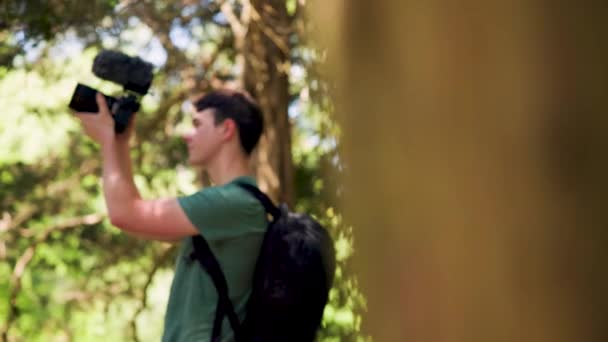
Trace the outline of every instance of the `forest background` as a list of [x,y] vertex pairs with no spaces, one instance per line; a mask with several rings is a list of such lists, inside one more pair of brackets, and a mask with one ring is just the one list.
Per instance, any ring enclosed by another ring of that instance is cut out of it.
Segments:
[[255,156],[256,175],[261,186],[276,200],[290,203],[295,209],[313,214],[329,229],[336,242],[338,265],[335,283],[319,337],[320,341],[354,340],[359,333],[364,301],[348,263],[352,252],[352,229],[344,223],[336,204],[341,191],[338,183],[328,181],[340,172],[340,130],[332,116],[333,108],[328,81],[320,75],[318,65],[324,61],[325,50],[310,43],[305,1],[4,1],[0,6],[0,103],[3,114],[0,121],[0,326],[3,341],[146,341],[159,340],[177,248],[173,245],[137,240],[112,227],[107,219],[99,179],[101,164],[97,146],[85,137],[67,106],[75,86],[79,81],[109,94],[120,94],[120,86],[95,77],[91,71],[92,60],[101,49],[118,50],[154,63],[156,73],[149,94],[143,98],[132,155],[136,181],[144,197],[186,195],[209,183],[204,174],[187,166],[187,151],[181,135],[190,125],[190,101],[204,92],[221,87],[238,87],[248,90],[260,102],[265,114],[266,132]]

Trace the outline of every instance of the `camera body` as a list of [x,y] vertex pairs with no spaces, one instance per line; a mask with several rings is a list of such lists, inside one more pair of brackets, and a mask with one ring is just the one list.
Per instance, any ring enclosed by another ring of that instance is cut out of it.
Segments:
[[[123,85],[124,89],[124,95],[118,97],[114,97],[103,94],[115,123],[115,132],[122,133],[127,127],[130,118],[140,107],[140,99],[147,93],[152,81],[152,75],[153,65],[136,57],[134,58],[115,51],[104,50],[95,57],[92,70],[95,75],[103,79],[107,80]],[[70,100],[69,107],[75,111],[96,114],[99,110],[96,101],[96,96],[97,90],[91,87],[78,83]]]

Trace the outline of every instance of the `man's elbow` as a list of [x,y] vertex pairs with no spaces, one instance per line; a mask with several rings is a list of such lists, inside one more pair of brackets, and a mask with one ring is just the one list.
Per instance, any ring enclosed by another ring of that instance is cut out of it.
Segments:
[[108,213],[111,224],[116,227],[124,231],[129,231],[133,229],[134,222],[136,222],[136,217],[141,217],[139,209],[136,205],[136,203],[130,202],[125,202],[120,205],[108,206]]
[[112,225],[122,230],[128,230],[129,224],[129,219],[126,215],[119,213],[110,213],[109,218]]

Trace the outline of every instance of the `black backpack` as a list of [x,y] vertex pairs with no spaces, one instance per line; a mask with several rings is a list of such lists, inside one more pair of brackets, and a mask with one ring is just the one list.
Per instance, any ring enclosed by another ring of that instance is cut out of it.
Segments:
[[328,295],[332,285],[335,268],[335,252],[332,239],[325,229],[309,215],[290,212],[285,204],[276,207],[268,197],[255,186],[245,183],[236,183],[242,188],[250,193],[260,201],[271,218],[261,246],[254,273],[252,294],[247,305],[247,311],[244,323],[239,321],[229,298],[227,284],[220,266],[203,237],[199,235],[193,237],[194,250],[190,258],[198,260],[205,271],[210,275],[219,294],[211,341],[219,342],[221,334],[221,325],[226,315],[234,332],[235,342],[265,341],[282,341],[309,342],[314,340],[322,319],[324,308],[328,300]]

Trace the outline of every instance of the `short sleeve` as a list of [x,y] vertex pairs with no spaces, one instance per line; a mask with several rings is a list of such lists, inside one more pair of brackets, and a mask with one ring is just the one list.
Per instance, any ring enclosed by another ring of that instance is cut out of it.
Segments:
[[247,196],[237,189],[231,189],[223,187],[209,187],[190,195],[177,198],[178,202],[188,218],[197,229],[203,237],[209,241],[222,240],[237,237],[245,233],[248,225],[243,223],[249,221],[252,206],[256,208],[256,202],[253,198],[249,199]]

